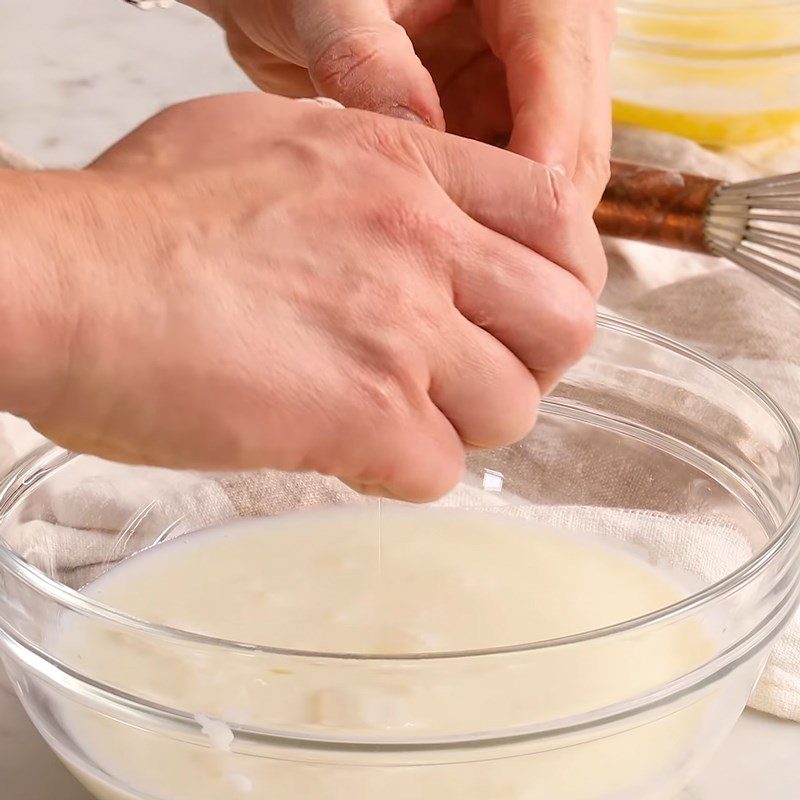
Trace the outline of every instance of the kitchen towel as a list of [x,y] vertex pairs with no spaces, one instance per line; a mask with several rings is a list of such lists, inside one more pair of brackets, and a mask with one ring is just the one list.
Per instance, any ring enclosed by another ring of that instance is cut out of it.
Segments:
[[[664,332],[719,357],[752,378],[776,398],[793,418],[800,421],[800,311],[754,277],[719,260],[631,243],[607,241],[610,277],[602,301],[605,309]],[[185,490],[191,486],[193,507],[183,523],[188,529],[230,515],[273,514],[299,507],[339,501],[344,491],[333,479],[310,475],[275,476],[268,474],[217,477],[202,481],[175,473],[140,468],[135,478],[111,464],[104,476],[76,486],[48,491],[35,516],[13,529],[10,545],[33,563],[77,587],[101,570],[109,552],[108,536],[115,537],[116,557],[135,551],[177,512],[166,499],[131,530],[128,522],[158,492],[163,497],[164,480],[174,483],[174,497],[185,499]],[[626,511],[603,506],[603,494],[615,495],[614,481],[631,481],[631,475],[615,475],[599,469],[596,507],[555,506],[536,512],[552,524],[602,531],[633,544],[658,542],[658,552],[651,556],[705,582],[717,580],[748,558],[756,547],[721,520],[689,518],[665,498],[663,508]],[[664,134],[619,126],[615,131],[614,157],[735,180],[800,168],[800,133],[783,141],[724,152],[710,152],[690,142]],[[800,615],[787,628],[774,650],[750,703],[754,708],[800,722]],[[0,472],[42,441],[22,420],[0,414]],[[23,168],[31,164],[0,149],[0,162]],[[460,502],[473,489],[463,484],[456,492]],[[86,508],[92,508],[92,528],[85,528]],[[557,464],[550,479],[559,480]],[[571,465],[563,464],[565,476]]]

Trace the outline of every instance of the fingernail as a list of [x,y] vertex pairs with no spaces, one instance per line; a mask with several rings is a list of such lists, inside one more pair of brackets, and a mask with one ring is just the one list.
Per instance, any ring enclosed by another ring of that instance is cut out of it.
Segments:
[[296,102],[309,104],[313,104],[328,108],[341,109],[345,108],[342,104],[332,98],[322,97],[315,97],[313,98],[298,98]]
[[428,127],[432,127],[431,121],[424,118],[406,106],[396,105],[382,109],[378,109],[379,113],[405,120]]

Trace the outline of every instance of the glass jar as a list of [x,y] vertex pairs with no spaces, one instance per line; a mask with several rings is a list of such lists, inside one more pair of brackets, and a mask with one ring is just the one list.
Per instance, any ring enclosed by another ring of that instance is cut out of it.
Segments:
[[742,144],[782,135],[800,123],[800,2],[796,0],[619,0],[618,35],[612,59],[614,109],[616,121],[647,126],[694,139],[702,144],[718,146]]

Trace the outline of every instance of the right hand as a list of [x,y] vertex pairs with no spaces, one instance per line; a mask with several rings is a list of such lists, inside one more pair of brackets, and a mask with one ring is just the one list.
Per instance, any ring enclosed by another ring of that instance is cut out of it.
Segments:
[[64,337],[66,355],[54,368],[45,394],[15,412],[26,414],[40,431],[65,447],[124,461],[179,468],[233,470],[269,467],[330,473],[364,490],[417,501],[437,498],[456,484],[462,473],[466,446],[489,447],[513,443],[532,428],[540,396],[586,351],[593,337],[595,301],[606,276],[603,252],[589,213],[568,180],[518,155],[362,111],[335,111],[266,95],[248,93],[195,101],[163,111],[113,147],[76,179],[55,174],[49,196],[69,210],[70,226],[59,234],[62,264],[70,264],[68,308],[75,313]]
[[491,143],[507,142],[510,150],[565,172],[575,183],[588,203],[596,206],[608,180],[611,133],[609,63],[615,27],[615,0],[182,0],[216,19],[225,31],[232,56],[262,90],[291,96],[325,95],[351,107],[422,121],[430,126]]

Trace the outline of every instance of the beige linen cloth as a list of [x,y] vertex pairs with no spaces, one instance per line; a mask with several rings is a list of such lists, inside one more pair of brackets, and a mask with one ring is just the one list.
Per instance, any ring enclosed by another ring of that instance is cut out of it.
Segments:
[[[112,559],[135,551],[187,509],[170,506],[170,493],[184,505],[188,491],[192,510],[182,524],[190,529],[223,517],[278,513],[297,507],[338,502],[343,492],[336,480],[306,475],[275,477],[259,475],[211,478],[198,484],[195,478],[154,470],[130,471],[108,464],[107,473],[69,488],[46,489],[39,512],[12,531],[10,545],[33,563],[76,587],[93,577],[109,557],[109,537],[114,537]],[[608,242],[611,276],[602,302],[607,309],[688,342],[732,364],[770,392],[796,420],[800,421],[800,312],[746,273],[716,260],[628,243]],[[624,474],[603,466],[602,453],[591,463],[597,486],[589,488],[593,506],[569,506],[568,490],[561,504],[537,509],[537,517],[551,524],[614,537],[635,545],[647,543],[651,558],[705,583],[719,579],[746,560],[757,546],[722,521],[681,516],[681,508],[666,495],[652,508],[626,511],[606,507],[623,487],[635,486],[646,471],[644,464],[631,464]],[[620,127],[614,134],[617,158],[663,165],[735,180],[772,172],[800,170],[800,136],[736,152],[714,154],[686,141],[656,133]],[[800,615],[779,639],[750,705],[771,714],[800,721]],[[23,421],[0,414],[0,473],[42,440]],[[534,496],[545,481],[569,484],[571,465],[539,460],[514,464],[516,473],[526,478],[510,488],[517,494]],[[489,502],[472,480],[457,488],[454,501],[480,507]],[[165,499],[123,537],[118,534],[156,494]],[[0,161],[22,169],[33,165],[8,153],[0,147]],[[86,527],[87,509],[92,509],[92,528]]]

